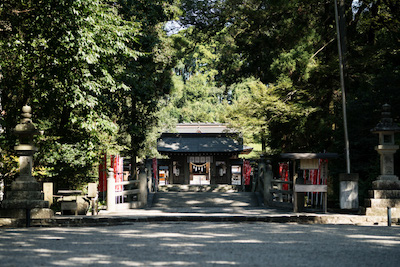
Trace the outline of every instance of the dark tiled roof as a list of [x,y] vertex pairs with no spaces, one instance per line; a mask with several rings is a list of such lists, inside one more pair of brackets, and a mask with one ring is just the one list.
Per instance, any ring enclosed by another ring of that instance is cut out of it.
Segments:
[[198,136],[187,136],[177,135],[173,137],[171,136],[162,136],[158,141],[157,149],[161,153],[238,153],[242,152],[244,148],[243,144],[237,140],[224,136],[207,136],[203,134],[199,134]]
[[281,156],[281,158],[294,159],[328,159],[337,158],[339,154],[335,153],[282,153]]

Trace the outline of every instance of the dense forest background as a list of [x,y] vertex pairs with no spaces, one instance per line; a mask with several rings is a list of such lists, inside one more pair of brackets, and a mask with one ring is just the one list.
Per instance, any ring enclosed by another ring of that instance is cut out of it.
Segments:
[[[344,138],[334,1],[236,0],[201,1],[197,0],[125,0],[113,1],[91,0],[71,0],[29,1],[5,0],[0,3],[0,86],[2,113],[1,120],[1,174],[7,181],[17,173],[13,147],[16,141],[11,130],[18,122],[22,105],[32,105],[34,115],[33,120],[45,134],[37,137],[38,151],[35,161],[35,175],[41,180],[51,180],[63,188],[80,186],[95,177],[99,157],[104,153],[120,153],[139,159],[156,156],[155,141],[162,131],[182,122],[215,122],[226,123],[242,132],[246,143],[255,147],[257,152],[251,155],[256,158],[262,153],[272,157],[282,152],[337,152],[341,156],[331,164],[331,173],[335,180],[340,172],[345,172]],[[342,13],[340,25],[343,36],[343,50],[345,58],[345,77],[351,163],[351,171],[360,174],[361,198],[379,173],[379,159],[374,147],[379,139],[369,131],[379,122],[381,106],[386,103],[392,105],[392,115],[398,123],[400,116],[400,67],[400,2],[395,0],[371,0],[347,1],[339,0],[339,9]],[[395,157],[395,166],[399,166],[399,156]]]

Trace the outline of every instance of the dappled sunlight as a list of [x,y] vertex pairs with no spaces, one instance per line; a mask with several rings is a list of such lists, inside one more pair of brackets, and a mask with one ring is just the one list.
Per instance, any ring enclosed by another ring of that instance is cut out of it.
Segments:
[[205,244],[189,243],[170,243],[166,244],[160,244],[167,247],[179,247],[177,248],[186,247],[200,247],[205,246]]
[[238,263],[237,262],[229,261],[206,261],[207,264],[216,265],[238,265]]
[[36,238],[43,239],[56,240],[60,240],[65,239],[64,237],[56,236],[41,236]]
[[144,262],[126,261],[120,261],[116,263],[120,264],[118,265],[129,266],[182,266],[199,265],[195,262],[183,261],[168,261],[154,262],[148,261]]
[[[400,228],[343,226],[335,225],[310,225],[267,223],[250,223],[167,222],[163,223],[135,223],[131,225],[103,227],[55,228],[4,229],[0,233],[0,260],[4,264],[25,265],[27,261],[33,265],[55,266],[88,265],[155,266],[205,266],[256,265],[264,265],[267,261],[269,265],[303,266],[311,261],[323,263],[329,260],[336,263],[338,258],[343,261],[357,259],[357,264],[363,265],[362,263],[373,265],[379,261],[371,262],[365,259],[365,254],[372,250],[374,254],[393,259],[400,257],[394,252],[400,250]],[[282,257],[282,253],[290,253],[291,257]]]
[[362,242],[365,242],[379,245],[386,246],[400,246],[400,238],[397,234],[397,236],[385,236],[367,235],[360,234],[358,235],[347,235],[348,238],[357,239]]
[[85,257],[70,257],[63,260],[54,261],[50,261],[51,264],[58,266],[77,266],[82,265],[93,264],[95,263],[101,265],[105,265],[114,264],[112,257],[98,254],[93,254],[95,255],[89,255]]
[[[234,243],[238,243],[242,244],[249,243],[257,244],[257,243],[261,244],[259,243],[263,243],[266,241],[257,240],[253,239],[251,240],[242,239],[238,240],[232,240],[229,242]],[[226,241],[221,241],[224,242]]]

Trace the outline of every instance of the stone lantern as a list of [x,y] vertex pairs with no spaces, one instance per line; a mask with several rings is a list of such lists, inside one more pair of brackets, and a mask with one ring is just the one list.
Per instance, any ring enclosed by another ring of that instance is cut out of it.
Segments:
[[390,105],[386,104],[382,108],[382,116],[381,120],[372,131],[374,133],[379,134],[379,145],[375,147],[375,148],[380,155],[380,163],[381,175],[377,178],[380,180],[398,181],[398,177],[394,173],[394,153],[399,149],[399,145],[395,145],[394,139],[395,132],[400,132],[400,127],[393,123],[393,119],[391,118]]
[[395,145],[395,139],[394,137],[396,132],[400,132],[400,127],[393,123],[393,119],[391,118],[390,105],[386,104],[382,106],[382,117],[379,123],[371,131],[371,132],[379,135],[379,145],[375,147],[380,156],[380,171],[381,173],[373,183],[373,190],[371,190],[370,195],[374,198],[368,199],[366,214],[373,216],[386,216],[387,208],[391,208],[394,216],[400,216],[400,182],[398,177],[394,173],[394,153],[399,149],[399,145]]
[[19,176],[12,182],[10,191],[6,193],[6,198],[2,204],[3,211],[1,212],[2,217],[23,218],[27,217],[38,218],[48,218],[53,215],[52,211],[48,209],[49,203],[43,200],[40,185],[32,175],[32,158],[37,149],[33,144],[33,136],[39,134],[38,130],[32,122],[31,107],[25,105],[22,109],[22,118],[20,122],[14,129],[14,134],[18,135],[19,144],[14,147],[16,153],[19,157]]

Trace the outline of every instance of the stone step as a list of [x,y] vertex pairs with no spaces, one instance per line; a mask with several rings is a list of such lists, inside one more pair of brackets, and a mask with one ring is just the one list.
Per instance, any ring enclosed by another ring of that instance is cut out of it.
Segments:
[[6,192],[6,199],[18,199],[39,200],[43,200],[42,193],[39,191],[10,191]]
[[384,180],[377,180],[372,182],[372,189],[377,190],[400,190],[400,181]]
[[379,199],[396,199],[396,198],[400,199],[400,190],[369,190],[369,194],[370,198]]
[[400,199],[367,199],[365,204],[366,204],[367,207],[376,208],[382,208],[393,207],[400,208]]
[[158,186],[158,192],[238,192],[240,188],[240,186],[232,185],[176,185],[172,184],[174,185],[166,185]]
[[173,208],[180,207],[180,208],[203,207],[253,207],[258,206],[257,198],[255,194],[250,192],[236,192],[232,193],[226,192],[159,192],[154,195],[153,203],[152,207]]
[[[34,208],[30,210],[31,219],[46,219],[53,218],[54,216],[54,211],[48,208]],[[4,209],[0,210],[0,217],[7,218],[21,218],[25,219],[26,217],[26,209]]]
[[41,187],[39,183],[35,181],[13,181],[11,184],[11,190],[14,191],[40,191],[41,189]]
[[28,209],[39,208],[47,208],[50,206],[49,205],[48,201],[40,200],[25,200],[13,199],[11,200],[7,199],[2,202],[2,207],[5,209],[10,209],[8,208],[15,209],[25,209],[30,208]]
[[[367,208],[366,211],[366,216],[387,216],[388,210],[387,208]],[[400,208],[391,208],[391,217],[394,218],[400,218]]]

